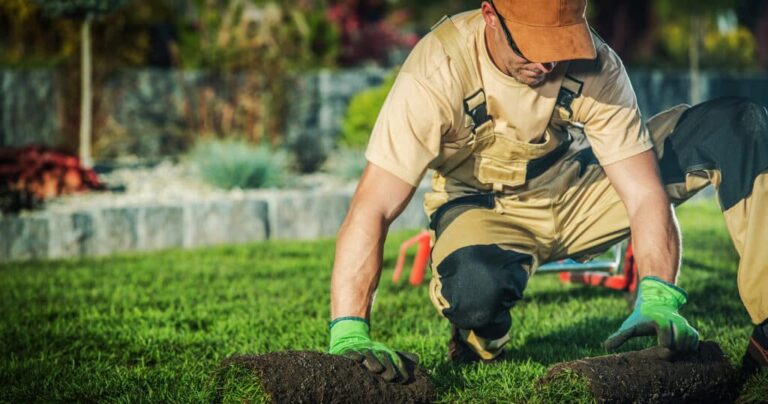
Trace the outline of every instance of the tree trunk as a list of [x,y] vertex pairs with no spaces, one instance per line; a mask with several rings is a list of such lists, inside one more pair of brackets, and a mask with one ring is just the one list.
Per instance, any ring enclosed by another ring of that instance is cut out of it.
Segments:
[[91,154],[92,124],[92,105],[91,72],[92,68],[91,55],[91,34],[90,30],[91,24],[91,17],[87,16],[82,23],[81,32],[81,102],[80,138],[79,155],[82,165],[86,168],[91,168],[93,163]]

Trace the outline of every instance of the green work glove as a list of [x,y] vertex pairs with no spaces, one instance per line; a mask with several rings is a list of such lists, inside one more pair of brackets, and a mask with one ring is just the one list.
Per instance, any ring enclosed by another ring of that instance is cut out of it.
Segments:
[[652,276],[641,279],[634,310],[621,326],[618,331],[611,335],[604,343],[606,350],[612,350],[618,347],[632,337],[657,335],[658,345],[677,353],[693,351],[698,349],[699,333],[678,313],[678,309],[687,302],[687,293],[679,287]]
[[417,361],[415,355],[407,353],[397,352],[380,343],[372,341],[369,334],[370,326],[366,320],[358,317],[343,317],[330,322],[330,344],[329,353],[338,355],[342,355],[361,363],[371,372],[380,375],[386,382],[394,382],[405,383],[411,378],[414,365]]

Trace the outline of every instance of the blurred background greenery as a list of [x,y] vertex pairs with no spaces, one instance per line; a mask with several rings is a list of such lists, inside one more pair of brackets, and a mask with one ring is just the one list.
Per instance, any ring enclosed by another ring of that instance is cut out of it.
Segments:
[[[387,64],[388,52],[400,47],[410,47],[440,16],[478,7],[478,0],[286,0],[281,2],[261,0],[129,0],[94,23],[94,54],[103,57],[98,70],[140,66],[210,68],[225,71],[241,69],[269,69],[281,73],[300,69],[358,65],[372,61]],[[700,40],[701,67],[764,71],[768,66],[767,43],[768,6],[762,0],[589,0],[589,21],[629,65],[646,65],[688,68],[691,38]],[[0,8],[0,67],[63,66],[76,60],[79,48],[78,21],[44,13],[45,3],[67,3],[72,1],[1,0]]]
[[[55,107],[60,119],[60,145],[74,150],[85,141],[81,121],[93,121],[93,152],[98,162],[116,159],[127,153],[153,158],[186,153],[201,139],[211,148],[212,140],[233,139],[268,147],[293,149],[293,167],[304,173],[324,168],[328,146],[306,134],[290,140],[291,109],[304,94],[296,88],[302,77],[315,72],[374,66],[394,71],[418,40],[440,16],[479,7],[479,0],[93,0],[0,0],[0,71],[53,70],[62,102]],[[691,100],[700,100],[698,72],[714,70],[740,75],[764,74],[768,68],[768,2],[759,0],[589,0],[588,17],[592,26],[616,51],[631,69],[661,69],[666,72],[690,72]],[[196,90],[181,93],[175,107],[184,116],[163,118],[162,110],[154,111],[157,128],[137,129],[125,123],[130,117],[116,118],[113,104],[124,91],[139,91],[143,75],[136,79],[138,89],[107,84],[116,82],[116,72],[171,72],[178,83],[195,82]],[[340,150],[328,169],[351,173],[362,167],[360,153],[393,78],[385,74],[371,88],[353,96],[330,148]],[[91,47],[92,83],[92,107],[79,103],[86,91],[80,51]],[[92,45],[84,47],[83,26],[88,21]],[[142,137],[154,137],[158,147],[148,148]],[[82,113],[93,110],[93,118]]]

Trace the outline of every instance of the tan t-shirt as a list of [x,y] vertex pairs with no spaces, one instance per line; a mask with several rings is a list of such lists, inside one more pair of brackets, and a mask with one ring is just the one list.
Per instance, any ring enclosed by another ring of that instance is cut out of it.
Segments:
[[[418,43],[405,62],[380,112],[372,133],[366,153],[367,160],[413,185],[417,185],[427,168],[438,168],[445,154],[456,148],[469,133],[465,126],[465,115],[462,102],[465,97],[456,72],[438,39],[430,33]],[[642,123],[635,95],[620,59],[605,43],[597,43],[597,60],[571,62],[567,70],[567,76],[583,83],[581,95],[573,100],[571,107],[573,113],[569,120],[585,134],[601,164],[605,165],[633,156],[653,147],[647,130]],[[545,90],[546,86],[530,87],[501,72],[492,62],[485,46],[484,32],[485,24],[479,9],[451,17],[466,40],[467,50],[475,61],[479,62],[479,70],[486,96],[488,112],[493,118],[495,128],[504,127],[504,132],[521,142],[538,143],[542,138],[547,128],[553,121],[553,106],[557,91]]]

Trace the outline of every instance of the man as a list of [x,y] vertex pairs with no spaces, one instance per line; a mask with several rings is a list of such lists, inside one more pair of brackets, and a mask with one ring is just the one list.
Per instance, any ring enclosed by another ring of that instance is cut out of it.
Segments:
[[635,310],[605,344],[609,350],[638,335],[657,335],[659,345],[678,353],[697,349],[699,334],[677,311],[688,300],[685,291],[675,285],[680,263],[680,235],[669,200],[679,204],[710,183],[717,189],[730,234],[741,257],[738,280],[741,297],[756,327],[743,362],[748,370],[766,366],[768,359],[768,218],[768,115],[763,107],[741,99],[719,99],[695,107],[679,106],[654,117],[643,126],[634,93],[620,59],[600,38],[590,32],[585,17],[586,0],[499,0],[482,2],[480,9],[444,19],[416,46],[402,68],[375,125],[366,155],[368,162],[339,235],[331,287],[330,353],[348,355],[389,381],[402,381],[410,377],[399,353],[370,338],[369,312],[379,278],[386,228],[405,207],[427,168],[434,168],[433,191],[426,196],[425,205],[435,237],[430,294],[434,305],[453,325],[448,357],[457,362],[491,361],[500,357],[511,327],[510,309],[521,299],[529,278],[540,264],[569,257],[586,259],[631,234],[641,279]]

